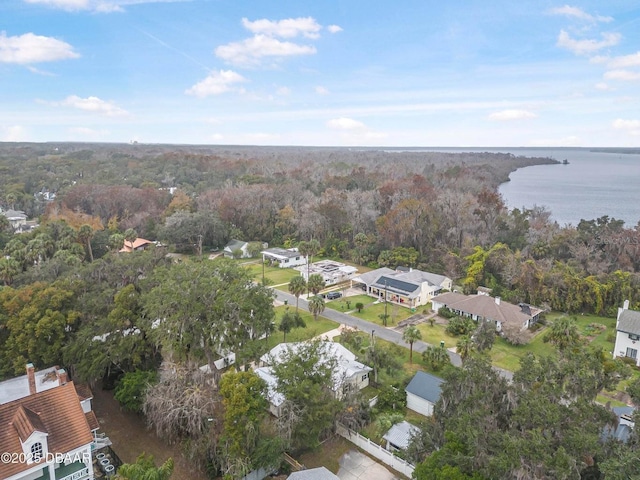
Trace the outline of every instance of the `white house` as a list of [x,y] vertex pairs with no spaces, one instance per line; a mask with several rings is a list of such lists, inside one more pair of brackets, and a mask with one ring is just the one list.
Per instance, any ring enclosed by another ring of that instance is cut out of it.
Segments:
[[413,269],[401,269],[394,270],[384,267],[357,276],[352,279],[352,283],[359,283],[368,295],[383,300],[411,308],[415,308],[430,302],[433,297],[442,291],[452,289],[452,280],[445,276]]
[[10,209],[5,211],[5,210],[0,209],[0,214],[4,215],[8,220],[10,224],[14,231],[18,232],[22,231],[23,227],[27,224],[27,215],[23,212]]
[[276,247],[267,249],[261,252],[263,257],[263,263],[268,261],[272,264],[277,264],[281,268],[290,268],[307,264],[307,260],[306,256],[300,254],[297,248],[285,249]]
[[613,357],[627,357],[635,360],[636,365],[640,366],[640,357],[638,354],[638,349],[640,345],[640,312],[629,309],[629,301],[625,300],[623,306],[618,309],[618,313],[616,327],[616,339],[613,353]]
[[[360,390],[369,385],[369,374],[373,369],[357,361],[355,355],[339,343],[324,341],[322,351],[326,359],[335,359],[336,367],[333,373],[333,384],[332,389],[337,398],[342,398],[347,392],[355,389]],[[270,404],[270,410],[275,416],[279,416],[281,412],[281,407],[285,400],[284,396],[277,391],[277,379],[271,366],[282,360],[288,352],[295,351],[303,346],[304,342],[281,343],[260,358],[260,367],[255,369],[255,373],[265,381],[268,387],[267,397]]]
[[95,439],[93,433],[100,427],[90,405],[91,396],[89,389],[77,389],[73,382],[67,380],[66,371],[58,369],[48,369],[38,376],[35,372],[31,364],[27,365],[27,375],[0,383],[1,400],[0,409],[0,452],[11,455],[12,462],[0,462],[0,480],[81,480],[94,479],[92,449]]
[[418,371],[407,386],[405,390],[407,397],[407,408],[422,415],[429,416],[433,415],[433,409],[441,394],[441,389],[442,379],[425,372]]
[[241,252],[240,258],[250,258],[251,256],[248,249],[250,243],[242,241],[233,239],[224,247],[223,252],[224,256],[228,258],[234,258],[234,252],[239,251]]
[[451,292],[436,296],[432,300],[432,310],[437,311],[444,306],[459,315],[469,317],[476,321],[491,321],[495,326],[498,333],[506,328],[521,330],[527,329],[537,322],[543,310],[525,303],[517,305],[502,301],[500,297],[491,297],[485,294],[465,295],[455,292]]
[[351,280],[358,271],[355,267],[339,262],[331,260],[320,260],[309,265],[308,268],[298,268],[304,279],[308,281],[308,277],[315,274],[319,275],[323,278],[325,286],[333,285]]

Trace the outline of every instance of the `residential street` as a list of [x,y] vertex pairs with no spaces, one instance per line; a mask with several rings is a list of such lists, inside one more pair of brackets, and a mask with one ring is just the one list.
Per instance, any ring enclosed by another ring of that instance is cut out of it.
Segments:
[[[355,317],[329,308],[326,308],[321,315],[340,324],[344,324],[370,334],[373,332],[375,337],[391,342],[409,349],[409,345],[402,339],[402,333],[396,331]],[[281,302],[287,301],[289,305],[296,305],[296,297],[287,292],[284,292],[274,288],[277,300]],[[415,341],[413,348],[414,352],[422,353],[431,344],[421,341]],[[463,364],[460,355],[454,352],[448,351],[452,364],[459,367]],[[513,376],[513,372],[495,367],[493,368],[510,381]],[[301,296],[299,299],[299,307],[308,311],[308,302]]]

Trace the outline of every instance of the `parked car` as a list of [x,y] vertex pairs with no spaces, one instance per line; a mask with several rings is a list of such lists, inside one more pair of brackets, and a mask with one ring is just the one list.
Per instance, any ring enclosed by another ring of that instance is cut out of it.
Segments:
[[335,292],[330,292],[326,294],[326,298],[329,300],[333,300],[342,297],[342,293],[341,292],[333,291]]

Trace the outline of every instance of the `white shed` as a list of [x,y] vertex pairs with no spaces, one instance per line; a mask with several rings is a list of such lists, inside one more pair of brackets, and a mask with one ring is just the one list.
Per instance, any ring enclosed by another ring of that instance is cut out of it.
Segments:
[[443,379],[421,371],[418,371],[405,389],[407,396],[407,408],[420,414],[430,417],[433,413],[433,409],[440,396]]

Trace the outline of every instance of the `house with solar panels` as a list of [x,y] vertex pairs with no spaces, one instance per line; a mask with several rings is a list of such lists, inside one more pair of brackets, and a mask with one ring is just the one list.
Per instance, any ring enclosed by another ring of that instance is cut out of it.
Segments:
[[629,301],[625,300],[623,306],[618,309],[618,313],[616,327],[616,339],[613,353],[613,357],[625,357],[633,359],[638,366],[640,366],[640,357],[637,352],[640,346],[640,312],[629,309]]
[[359,285],[369,296],[410,308],[414,308],[429,303],[433,297],[444,291],[452,290],[453,283],[451,279],[445,276],[408,268],[399,268],[395,270],[384,267],[357,276],[352,279],[352,286]]

